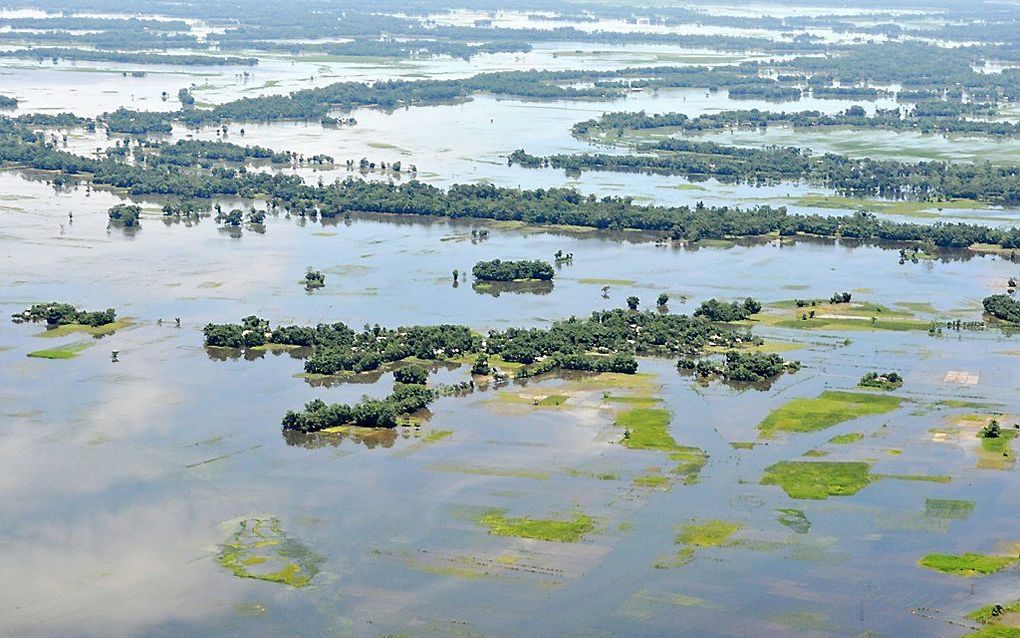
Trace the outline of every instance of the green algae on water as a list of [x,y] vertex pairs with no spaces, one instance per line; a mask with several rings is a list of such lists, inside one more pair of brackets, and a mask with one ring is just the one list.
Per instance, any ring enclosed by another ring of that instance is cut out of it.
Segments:
[[742,524],[713,519],[709,520],[693,521],[680,527],[675,543],[695,547],[719,547],[727,544],[730,536],[743,528]]
[[925,501],[925,515],[932,518],[963,520],[969,519],[975,508],[975,503],[972,501],[948,499],[941,499],[927,498]]
[[571,519],[537,519],[529,517],[507,517],[505,512],[493,511],[481,517],[479,522],[488,528],[490,534],[496,535],[567,543],[578,542],[594,530],[594,519],[589,516],[579,513]]
[[811,527],[811,522],[802,510],[796,509],[783,508],[775,510],[778,515],[777,519],[779,523],[789,528],[799,534],[805,534],[809,532]]
[[829,441],[829,443],[837,445],[845,445],[854,443],[863,439],[865,434],[858,432],[852,432],[846,434],[834,436]]
[[220,547],[219,563],[238,577],[285,584],[297,588],[307,586],[318,571],[323,559],[283,531],[277,518],[273,517],[268,519],[252,518],[240,521],[232,539]]

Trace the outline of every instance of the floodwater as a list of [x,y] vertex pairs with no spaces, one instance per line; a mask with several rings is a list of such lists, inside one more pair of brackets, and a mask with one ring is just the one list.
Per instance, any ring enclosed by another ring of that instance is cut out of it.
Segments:
[[[257,314],[279,324],[343,321],[352,326],[462,323],[477,329],[548,325],[549,321],[622,305],[633,294],[648,307],[659,292],[669,292],[672,312],[689,312],[707,298],[827,298],[835,290],[926,320],[980,320],[982,297],[1001,291],[1017,265],[997,257],[968,255],[899,265],[895,249],[822,242],[665,248],[638,234],[567,233],[476,223],[361,215],[335,225],[271,216],[262,232],[226,233],[209,218],[192,225],[163,222],[158,199],[144,199],[140,230],[108,229],[105,210],[122,199],[105,190],[55,189],[35,174],[0,173],[1,311],[6,317],[33,302],[59,300],[90,308],[113,307],[135,324],[103,338],[38,336],[43,327],[0,322],[0,633],[19,636],[199,635],[412,636],[728,636],[962,636],[965,612],[1015,595],[1015,570],[973,580],[929,571],[915,564],[926,553],[997,552],[1019,540],[1014,469],[979,469],[972,430],[941,440],[931,430],[951,430],[954,415],[1001,413],[1005,423],[1020,416],[1016,364],[1020,342],[999,330],[945,332],[754,327],[754,333],[799,346],[786,354],[804,365],[766,390],[697,384],[666,360],[641,360],[641,391],[665,401],[674,439],[711,455],[696,483],[655,490],[632,482],[672,467],[665,453],[625,448],[604,395],[633,392],[604,381],[545,378],[438,400],[424,426],[373,437],[283,437],[279,418],[313,398],[345,402],[388,393],[393,376],[323,386],[298,378],[303,362],[287,353],[229,357],[202,348],[202,326]],[[326,132],[315,124],[247,125],[243,141],[296,151],[417,163],[420,178],[441,184],[481,179],[521,186],[575,185],[590,192],[632,194],[670,203],[701,199],[701,192],[667,188],[681,180],[635,175],[587,174],[580,178],[504,167],[500,155],[522,145],[535,154],[586,149],[568,134],[571,123],[611,108],[707,111],[734,107],[724,96],[679,91],[603,103],[539,103],[478,97],[464,104],[414,108],[390,114],[359,109],[357,127]],[[789,399],[854,387],[862,373],[897,369],[905,378],[902,408],[813,433],[780,435],[747,451],[730,443],[757,441],[756,424]],[[236,577],[216,560],[241,520],[275,519],[290,538],[317,556],[318,571],[305,588]],[[824,460],[868,460],[874,474],[951,477],[950,482],[881,479],[852,496],[800,501],[760,482],[765,467],[815,449],[831,453]],[[132,103],[123,84],[141,81],[152,109],[162,85],[174,95],[186,77],[114,79],[109,90],[86,85],[77,74],[56,70],[20,75],[36,104],[94,114]],[[557,249],[574,254],[547,294],[480,294],[449,274],[490,258],[550,258]],[[592,515],[597,529],[576,544],[492,536],[477,518],[491,509],[538,518]],[[662,568],[682,548],[674,543],[677,525],[715,518],[742,525],[728,546],[698,548],[688,564]],[[78,342],[89,346],[69,361],[28,358],[30,351]],[[969,518],[941,517],[927,499],[959,499],[975,504]],[[308,294],[299,283],[307,266],[326,273],[327,288]],[[535,407],[531,398],[562,393],[571,397],[562,408]],[[780,193],[741,187],[733,194],[752,203]],[[780,510],[801,510],[810,527],[783,525]],[[467,366],[436,373],[444,384],[468,380]],[[728,187],[708,182],[704,200],[726,201]],[[851,446],[826,444],[833,435],[864,432]],[[100,142],[79,138],[69,144],[84,153]],[[940,407],[943,400],[971,401],[976,407]],[[472,241],[471,230],[485,228],[489,238]],[[260,65],[256,82],[273,78]]]

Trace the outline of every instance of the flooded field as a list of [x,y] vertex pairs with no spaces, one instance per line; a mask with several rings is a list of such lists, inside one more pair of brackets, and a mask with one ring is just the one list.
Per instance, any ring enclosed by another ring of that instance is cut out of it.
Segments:
[[[53,174],[10,168],[1,172],[0,335],[0,635],[23,636],[874,636],[962,636],[980,628],[968,614],[988,604],[1016,599],[1020,514],[1012,442],[1020,416],[1017,388],[1020,337],[998,324],[982,325],[982,299],[1003,290],[1018,267],[1004,255],[952,250],[901,261],[899,246],[815,238],[666,242],[660,234],[470,220],[361,214],[323,222],[278,211],[261,224],[228,229],[209,218],[181,223],[161,214],[164,197],[53,183]],[[659,293],[669,294],[668,312],[690,314],[706,299],[760,299],[765,310],[742,323],[771,351],[802,366],[766,385],[729,384],[678,371],[675,359],[640,357],[638,374],[559,372],[522,380],[474,382],[469,360],[435,363],[429,384],[472,383],[464,393],[439,397],[415,422],[390,429],[342,428],[308,434],[280,430],[281,417],[315,398],[331,403],[387,396],[395,382],[391,369],[334,378],[302,375],[307,350],[203,348],[203,327],[256,315],[277,325],[343,322],[352,327],[463,324],[477,332],[536,327],[625,305],[631,295],[651,310]],[[614,101],[537,101],[478,95],[458,104],[355,110],[356,127],[325,128],[316,122],[249,123],[175,130],[160,140],[215,139],[337,159],[335,165],[285,167],[311,184],[360,174],[343,166],[346,159],[415,163],[418,179],[439,186],[479,182],[527,189],[564,187],[667,205],[786,205],[791,212],[838,214],[862,207],[894,220],[1017,225],[1015,207],[851,199],[811,184],[738,185],[665,176],[508,167],[505,157],[519,147],[538,155],[611,151],[570,136],[572,124],[612,111],[709,113],[732,109],[842,111],[856,101],[806,99],[785,103],[730,99],[725,90],[671,89],[635,92]],[[0,92],[20,99],[19,114],[177,109],[160,95],[190,86],[203,105],[353,80],[459,78],[485,71],[738,63],[764,56],[659,46],[559,42],[465,60],[357,60],[269,53],[252,69],[0,60]],[[767,134],[728,133],[707,139],[738,145],[797,144],[818,151],[886,158],[1016,162],[1017,143],[876,132],[809,133],[776,127]],[[547,287],[490,286],[450,277],[488,259],[550,259],[569,252]],[[116,311],[121,321],[107,330],[52,329],[6,319],[34,303],[53,301]],[[124,138],[73,128],[63,148],[86,157]],[[858,387],[862,374],[894,370],[904,377],[902,388],[887,392]],[[142,206],[137,228],[111,227],[107,210],[124,201]],[[439,24],[470,25],[490,14],[468,10],[430,16]],[[493,17],[499,27],[537,26],[521,12]],[[301,283],[309,267],[325,273],[326,287],[310,292]],[[718,15],[752,16],[763,9],[755,4],[718,7]],[[974,569],[927,555],[992,557]],[[994,420],[1006,433],[992,448],[977,434]],[[639,27],[621,20],[570,25],[624,31]],[[719,34],[782,37],[776,30],[722,28]],[[223,209],[266,206],[265,200],[219,199]],[[413,176],[371,171],[368,179],[409,181]],[[897,105],[892,98],[860,103],[871,111]],[[839,291],[852,293],[853,303],[826,304]],[[657,438],[652,444],[631,435],[646,426]],[[855,34],[828,30],[823,35],[837,43]],[[704,32],[690,25],[655,33]]]

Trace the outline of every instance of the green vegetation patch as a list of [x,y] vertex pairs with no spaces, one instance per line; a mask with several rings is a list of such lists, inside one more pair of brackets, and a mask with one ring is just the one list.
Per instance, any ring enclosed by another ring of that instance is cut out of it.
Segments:
[[675,554],[656,560],[653,564],[654,569],[670,569],[680,567],[687,564],[693,560],[695,553],[693,548],[689,547],[684,547]]
[[536,405],[549,407],[550,406],[560,406],[564,404],[569,397],[564,395],[550,395],[538,401]]
[[865,434],[858,432],[853,432],[832,437],[829,441],[829,443],[839,445],[845,445],[854,443],[863,439]]
[[1012,468],[1015,462],[1015,458],[1011,446],[1011,442],[1017,435],[1017,431],[1012,429],[1002,429],[995,438],[985,436],[980,438],[981,447],[979,451],[978,468],[1003,470]]
[[622,396],[604,395],[603,400],[609,403],[614,403],[632,405],[637,405],[649,407],[662,403],[663,399],[656,397],[634,396]]
[[676,538],[676,544],[698,547],[720,547],[728,544],[729,537],[744,527],[740,524],[716,519],[697,521],[682,525]]
[[989,575],[1000,571],[1020,561],[1020,557],[1014,556],[998,556],[969,553],[960,555],[944,554],[928,554],[919,561],[920,566],[944,573],[967,576]]
[[636,282],[632,280],[601,278],[582,278],[578,280],[580,284],[601,285],[616,285],[627,286],[634,285]]
[[784,328],[816,330],[824,329],[835,330],[883,330],[902,331],[927,329],[932,325],[930,321],[918,318],[906,311],[893,309],[883,305],[866,302],[830,303],[826,300],[786,300],[770,303],[769,306],[773,311],[760,314],[756,319],[757,323]]
[[652,475],[640,476],[633,479],[633,483],[635,486],[659,489],[668,487],[670,484],[670,480],[668,476],[654,474]]
[[669,427],[671,416],[668,410],[659,408],[634,408],[617,414],[616,425],[625,428],[623,445],[633,449],[652,449],[669,451],[676,449],[678,445],[669,432]]
[[442,440],[453,435],[453,431],[449,430],[432,430],[422,437],[422,441],[430,443]]
[[231,540],[222,545],[218,559],[221,565],[240,578],[247,578],[284,584],[297,588],[306,586],[317,573],[323,558],[292,538],[283,531],[278,520],[274,517],[267,519],[254,518],[241,521]]
[[702,599],[675,593],[641,590],[632,595],[623,605],[620,609],[620,613],[625,616],[641,620],[646,620],[666,614],[676,613],[675,607],[687,607],[720,608]]
[[81,343],[70,344],[55,348],[45,349],[34,351],[27,353],[27,357],[56,360],[73,359],[82,351],[92,346],[92,343],[85,342]]
[[769,438],[777,431],[800,432],[811,432],[824,429],[849,420],[863,416],[887,413],[898,408],[903,400],[890,396],[839,391],[826,391],[814,399],[797,398],[791,400],[771,413],[758,425],[762,438]]
[[934,518],[946,519],[965,520],[969,518],[975,509],[975,504],[973,501],[949,499],[938,499],[928,498],[925,502],[925,515]]
[[551,519],[536,519],[528,517],[507,517],[504,512],[491,512],[481,517],[479,523],[489,528],[489,533],[494,535],[533,539],[558,542],[578,542],[594,530],[595,522],[592,517],[578,513],[571,520]]
[[708,456],[704,451],[699,448],[691,446],[678,446],[669,456],[670,460],[678,462],[671,471],[671,473],[682,477],[685,484],[691,484],[697,481],[698,474],[708,461]]
[[1020,601],[1015,601],[1004,605],[1000,604],[995,604],[987,605],[966,615],[968,619],[974,620],[983,624],[990,624],[998,622],[1006,615],[1020,613]]
[[811,522],[802,510],[796,509],[785,508],[776,510],[778,515],[777,519],[779,523],[789,528],[799,534],[805,534],[809,532],[811,527]]
[[708,456],[704,451],[696,447],[679,445],[669,433],[670,414],[666,409],[641,407],[623,411],[617,415],[616,424],[626,430],[621,444],[632,449],[659,450],[669,452],[669,459],[677,462],[671,473],[682,477],[686,485],[695,482],[700,471],[707,462]]
[[118,330],[132,326],[135,321],[125,318],[97,326],[92,326],[81,324],[65,324],[54,327],[37,334],[36,336],[52,338],[65,336],[70,334],[81,333],[85,333],[94,336],[103,336],[111,334]]
[[831,496],[845,496],[855,494],[870,483],[870,464],[862,462],[809,461],[783,461],[767,468],[760,484],[767,485],[778,485],[793,499],[825,499]]
[[733,441],[729,443],[733,449],[740,450],[752,450],[756,446],[756,442],[737,441]]

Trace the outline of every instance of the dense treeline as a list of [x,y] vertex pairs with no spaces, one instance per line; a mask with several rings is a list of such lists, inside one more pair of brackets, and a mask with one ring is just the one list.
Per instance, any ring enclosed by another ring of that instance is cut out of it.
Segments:
[[911,130],[923,133],[963,133],[1010,137],[1020,136],[1020,124],[1003,121],[963,119],[962,114],[995,114],[995,107],[991,104],[976,105],[945,102],[921,102],[911,110],[891,109],[878,109],[871,117],[858,105],[836,114],[824,114],[818,111],[778,112],[751,110],[725,111],[689,117],[681,113],[647,114],[643,111],[608,113],[599,118],[576,123],[572,129],[575,136],[586,136],[596,131],[608,133],[630,130],[644,130],[658,128],[674,128],[687,132],[699,132],[743,128],[763,129],[776,124],[798,128],[845,127],[861,129]]
[[118,204],[108,209],[108,217],[111,223],[130,228],[138,226],[141,214],[141,209],[138,205]]
[[341,217],[356,212],[394,213],[411,215],[517,221],[533,224],[558,224],[607,229],[632,229],[663,232],[678,240],[803,234],[871,240],[931,242],[936,246],[960,248],[978,244],[993,244],[1008,248],[1020,248],[1020,228],[1003,229],[962,223],[924,225],[886,221],[865,213],[842,216],[792,215],[783,209],[765,206],[746,209],[723,207],[654,206],[637,204],[625,197],[585,195],[568,188],[521,190],[482,184],[454,185],[445,190],[414,180],[400,184],[354,179],[319,185],[305,185],[299,177],[218,167],[203,171],[154,161],[141,167],[108,157],[102,159],[88,158],[59,150],[44,135],[38,134],[9,118],[0,118],[0,163],[60,172],[64,179],[86,178],[94,184],[119,187],[138,195],[150,194],[171,195],[187,200],[211,198],[216,196],[265,197],[272,209],[282,209],[299,216]]
[[490,281],[507,282],[527,280],[539,280],[548,281],[553,279],[555,272],[551,264],[540,260],[519,260],[515,261],[495,259],[488,261],[482,261],[475,264],[472,270],[473,277],[481,281]]
[[703,379],[718,377],[730,382],[743,383],[759,383],[774,380],[785,372],[795,373],[800,367],[799,361],[786,361],[777,354],[743,352],[729,350],[721,361],[713,359],[701,359],[693,357],[681,357],[677,364],[678,370],[693,372]]
[[196,36],[187,33],[167,32],[156,32],[144,30],[113,30],[90,32],[76,32],[53,30],[32,32],[12,31],[0,31],[0,42],[21,44],[27,42],[37,45],[69,47],[91,47],[113,51],[120,50],[162,50],[178,48],[198,49],[203,47]]
[[391,428],[397,426],[400,418],[414,413],[427,407],[437,396],[436,391],[421,385],[398,385],[391,394],[382,399],[365,398],[354,405],[337,403],[329,404],[317,399],[307,403],[301,412],[288,411],[282,421],[283,429],[304,432],[314,432],[336,427],[353,425],[361,427],[380,428]]
[[[478,355],[471,373],[478,375],[501,374],[489,365],[487,355],[499,355],[503,361],[524,364],[514,375],[521,378],[559,369],[632,374],[638,370],[636,355],[696,357],[708,346],[735,346],[755,342],[749,333],[718,326],[704,318],[629,310],[596,311],[587,319],[572,318],[554,323],[548,328],[492,330],[485,337],[474,334],[465,326],[448,325],[403,327],[391,330],[375,325],[358,332],[342,323],[272,328],[268,321],[255,316],[245,317],[240,324],[209,324],[203,329],[205,344],[210,347],[255,348],[269,344],[311,347],[313,352],[304,365],[306,372],[331,375],[346,372],[366,372],[407,359],[440,361]],[[366,399],[355,405],[310,402],[301,412],[288,412],[283,421],[284,429],[310,432],[338,426],[393,427],[399,418],[425,408],[438,394],[424,385],[428,372],[413,364],[394,373],[398,384],[393,393],[382,400]]]
[[244,66],[252,66],[258,63],[257,58],[188,54],[160,54],[137,51],[117,51],[73,48],[39,47],[39,48],[4,50],[0,51],[0,57],[57,61],[64,60],[105,61],[138,64],[153,64],[199,66],[233,65]]
[[591,371],[634,372],[637,368],[636,355],[665,356],[696,355],[708,346],[731,346],[754,342],[750,333],[719,325],[705,318],[656,312],[617,309],[595,312],[587,319],[572,318],[555,322],[548,328],[492,330],[485,337],[472,333],[468,327],[455,325],[413,326],[389,329],[376,325],[357,331],[342,323],[272,328],[268,321],[255,316],[245,317],[240,324],[208,324],[203,331],[206,345],[211,347],[254,348],[269,344],[310,347],[313,352],[304,365],[306,373],[332,375],[347,372],[368,372],[408,358],[429,361],[459,359],[472,354],[499,355],[504,361],[538,366],[524,369],[518,374],[525,376],[558,368]]
[[590,170],[650,172],[683,176],[695,179],[715,178],[721,181],[761,185],[786,180],[803,180],[829,187],[844,195],[859,197],[913,198],[925,201],[935,201],[959,198],[1006,204],[1020,203],[1020,166],[997,166],[990,163],[910,162],[864,158],[858,159],[832,153],[813,155],[809,149],[771,146],[752,148],[670,138],[651,144],[640,145],[635,149],[642,155],[596,154],[564,154],[541,157],[531,155],[520,149],[507,157],[510,163],[532,168],[549,167],[574,171]]
[[983,301],[984,312],[1000,320],[1015,324],[1020,324],[1020,302],[1009,295],[1005,294],[998,294],[985,298]]
[[[305,364],[306,371],[321,374],[368,371],[409,358],[436,361],[478,355],[471,372],[477,375],[500,374],[489,366],[488,355],[498,355],[503,361],[526,364],[516,372],[516,377],[527,377],[559,369],[632,374],[638,370],[636,355],[693,357],[701,354],[707,346],[733,347],[755,342],[749,333],[721,327],[705,318],[630,310],[595,311],[588,319],[572,318],[554,323],[548,328],[493,330],[484,337],[472,333],[467,327],[450,325],[403,327],[391,330],[375,325],[358,332],[341,323],[272,328],[268,321],[251,315],[238,324],[208,324],[203,330],[207,347],[253,348],[270,344],[312,347],[312,354]],[[318,399],[307,404],[302,411],[288,411],[283,420],[283,429],[311,432],[339,426],[394,427],[401,418],[424,408],[439,395],[437,391],[426,387],[427,371],[413,363],[394,372],[397,384],[392,394],[383,399],[365,399],[356,404],[326,404]],[[765,374],[771,362],[752,355],[731,357],[730,373],[734,378]]]
[[29,321],[34,322],[45,321],[48,325],[53,326],[76,324],[96,327],[116,322],[116,310],[111,308],[101,311],[89,311],[81,310],[70,304],[55,302],[34,304],[20,313],[15,313],[12,317],[13,321],[17,323]]
[[[240,163],[251,161],[267,161],[274,164],[289,164],[298,160],[298,155],[290,152],[279,152],[266,147],[254,146],[243,146],[223,141],[207,141],[190,139],[167,143],[142,141],[134,146],[132,154],[135,160],[151,166],[164,165],[210,168],[214,161],[222,161]],[[108,155],[116,155],[128,152],[126,146],[108,148]]]
[[741,302],[721,302],[713,298],[703,302],[693,315],[703,317],[711,321],[722,322],[732,322],[744,320],[761,311],[763,305],[758,301],[750,297]]
[[[476,44],[438,40],[387,40],[357,40],[323,47],[321,50],[327,54],[341,56],[415,58],[441,56],[449,56],[467,60],[477,55],[487,53],[528,52],[533,49],[529,43],[512,41]],[[300,50],[307,50],[307,46],[303,46]]]
[[9,27],[15,30],[29,29],[47,31],[54,30],[115,30],[164,32],[189,30],[187,23],[182,20],[163,20],[132,18],[107,18],[95,16],[78,16],[65,15],[61,16],[5,18],[0,21],[0,25]]

